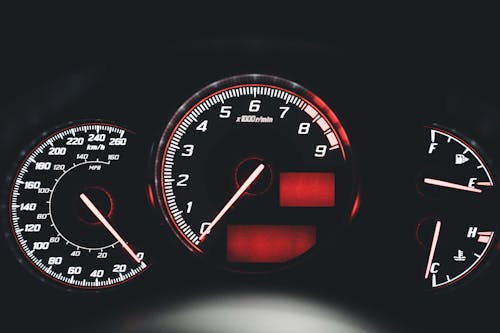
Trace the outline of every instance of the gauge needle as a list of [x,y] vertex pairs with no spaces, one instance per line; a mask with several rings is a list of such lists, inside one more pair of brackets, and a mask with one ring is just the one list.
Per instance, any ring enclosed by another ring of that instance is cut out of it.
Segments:
[[438,180],[430,178],[424,178],[424,183],[432,185],[440,186],[454,189],[472,192],[479,193],[483,192],[482,191],[481,189],[471,187],[458,184],[440,180]]
[[117,232],[98,209],[84,193],[80,194],[80,198],[89,209],[98,219],[115,238],[136,262],[139,263],[142,261],[134,252],[130,247]]
[[211,230],[219,221],[229,209],[241,196],[251,185],[258,177],[263,170],[264,170],[265,166],[264,164],[259,164],[257,167],[250,175],[236,192],[226,204],[223,208],[204,231],[199,237],[200,241],[204,241],[207,234],[209,234]]
[[426,280],[429,276],[429,275],[434,257],[436,247],[439,236],[441,225],[441,221],[437,221],[436,224],[435,228],[431,247],[427,264],[427,266],[425,274],[425,278]]

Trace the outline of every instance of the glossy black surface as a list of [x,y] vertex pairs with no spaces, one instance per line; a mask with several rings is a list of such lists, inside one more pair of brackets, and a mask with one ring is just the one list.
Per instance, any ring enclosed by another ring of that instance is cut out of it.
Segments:
[[[242,73],[262,73],[282,76],[302,84],[333,105],[348,132],[360,169],[363,196],[358,216],[335,246],[345,250],[340,253],[326,250],[312,260],[292,270],[268,276],[242,276],[215,269],[183,252],[168,228],[152,233],[152,243],[160,249],[154,267],[126,288],[98,295],[67,294],[41,284],[21,269],[6,246],[1,249],[3,302],[8,304],[3,325],[22,325],[25,330],[51,328],[57,331],[95,327],[99,331],[117,322],[129,327],[163,305],[175,307],[201,295],[223,295],[228,292],[273,293],[304,296],[318,301],[325,307],[340,307],[355,315],[354,322],[368,322],[371,330],[404,332],[497,329],[495,303],[500,275],[498,261],[493,261],[477,277],[461,288],[437,295],[422,292],[421,285],[423,253],[415,238],[415,228],[420,218],[421,199],[415,188],[418,173],[421,126],[435,122],[457,130],[476,140],[491,159],[492,174],[498,174],[500,115],[496,30],[483,9],[477,17],[469,9],[464,16],[449,11],[407,9],[393,16],[394,8],[363,11],[358,7],[349,20],[341,11],[316,11],[307,17],[291,15],[304,24],[291,25],[289,19],[279,22],[264,14],[259,21],[270,23],[255,29],[255,20],[228,19],[203,25],[202,15],[189,16],[203,26],[195,33],[175,34],[186,26],[182,20],[171,27],[163,16],[133,14],[136,20],[102,17],[107,24],[100,27],[86,23],[70,29],[65,25],[53,25],[48,32],[36,21],[11,26],[2,78],[0,139],[1,143],[1,171],[5,176],[21,149],[42,131],[67,120],[87,118],[105,118],[128,124],[152,146],[177,107],[202,86],[221,78]],[[162,221],[160,215],[151,211],[140,222],[156,231]],[[495,206],[488,217],[494,221],[499,215]],[[150,175],[150,167],[144,162],[144,175]]]

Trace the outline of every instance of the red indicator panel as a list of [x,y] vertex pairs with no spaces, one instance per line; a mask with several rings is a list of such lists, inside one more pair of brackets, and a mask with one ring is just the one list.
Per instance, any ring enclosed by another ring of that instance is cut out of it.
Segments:
[[228,262],[237,263],[281,263],[289,261],[303,254],[312,248],[316,243],[316,226],[312,225],[301,225],[297,226],[283,225],[227,225],[227,258]]
[[335,180],[334,173],[314,172],[285,172],[280,174],[280,207],[333,207],[335,203]]

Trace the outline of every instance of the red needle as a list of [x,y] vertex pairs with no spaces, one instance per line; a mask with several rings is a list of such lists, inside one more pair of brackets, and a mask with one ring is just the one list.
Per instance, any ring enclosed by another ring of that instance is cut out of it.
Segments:
[[427,266],[425,274],[425,278],[426,280],[429,276],[429,275],[434,257],[436,247],[439,236],[441,226],[441,222],[437,220],[435,228],[431,247],[427,264]]
[[480,189],[466,186],[458,184],[440,180],[438,180],[430,178],[424,178],[424,183],[432,185],[440,186],[454,189],[472,192],[479,193],[483,191]]
[[199,237],[200,241],[204,241],[207,234],[209,234],[211,230],[219,221],[229,209],[241,196],[251,185],[258,177],[263,170],[264,170],[265,166],[264,164],[259,164],[257,167],[245,181],[223,208]]
[[122,246],[130,255],[138,264],[142,261],[134,252],[106,219],[94,204],[90,200],[84,193],[80,194],[80,198],[89,209],[107,229],[118,241]]

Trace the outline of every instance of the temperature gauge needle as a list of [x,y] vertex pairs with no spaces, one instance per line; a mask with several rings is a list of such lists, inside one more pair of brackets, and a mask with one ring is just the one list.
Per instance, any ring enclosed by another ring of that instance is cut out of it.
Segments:
[[89,209],[98,219],[115,238],[129,254],[137,263],[141,263],[142,260],[138,257],[130,247],[117,232],[98,209],[86,195],[83,193],[80,194],[80,198],[83,202]]
[[430,178],[424,178],[424,183],[428,184],[433,185],[455,189],[459,190],[472,192],[477,193],[482,193],[481,189],[471,187],[449,182]]
[[426,280],[429,276],[429,275],[433,261],[436,247],[439,236],[441,225],[441,221],[437,221],[436,224],[435,228],[432,242],[428,260],[425,274],[425,278]]
[[241,196],[252,184],[258,177],[265,168],[265,164],[259,164],[257,167],[245,181],[241,186],[226,204],[223,208],[204,231],[199,238],[202,243],[205,239],[207,234],[209,234],[211,230],[219,221],[225,214],[229,209]]

